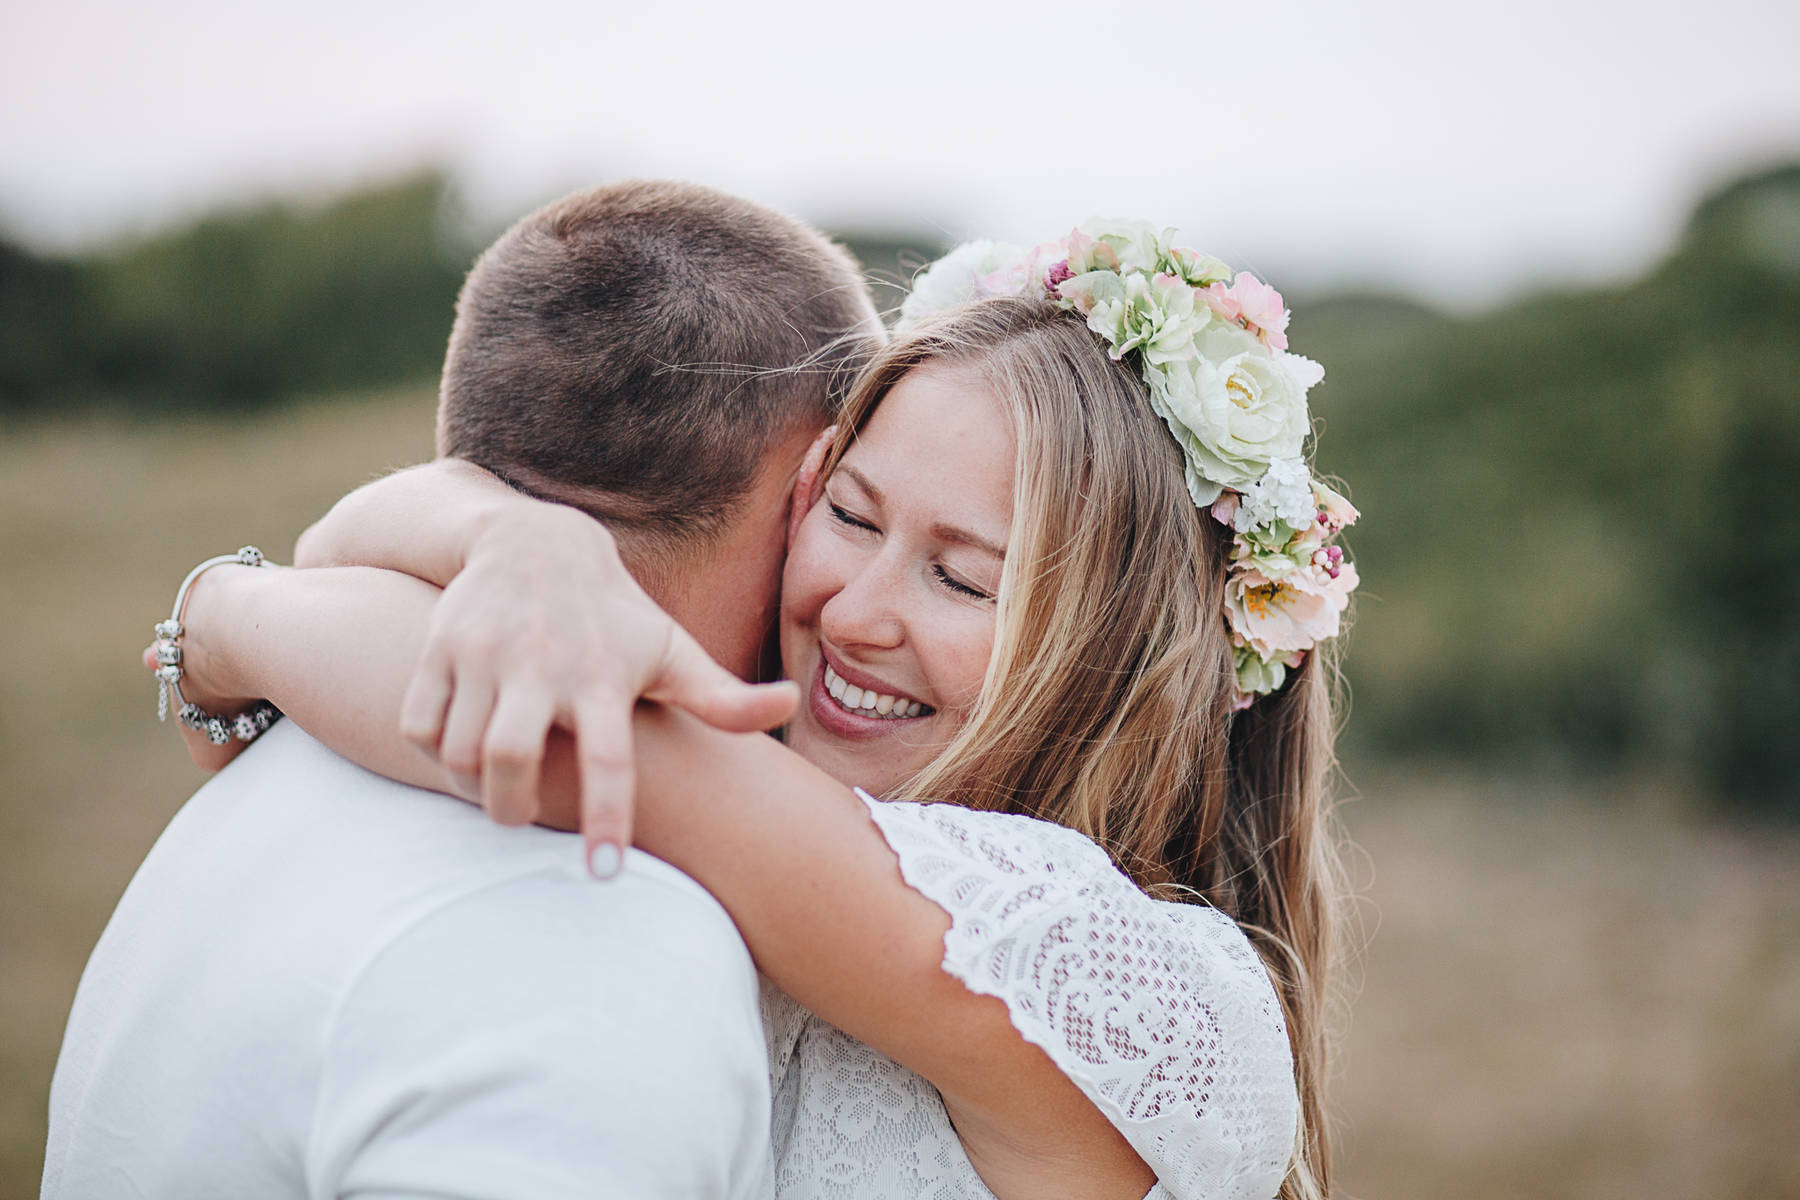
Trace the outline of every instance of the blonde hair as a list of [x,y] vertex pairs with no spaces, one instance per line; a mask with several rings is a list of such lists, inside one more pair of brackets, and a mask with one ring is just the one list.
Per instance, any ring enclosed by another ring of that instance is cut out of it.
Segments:
[[1332,666],[1322,651],[1311,654],[1282,690],[1234,713],[1235,674],[1222,608],[1230,535],[1186,493],[1180,449],[1147,402],[1144,382],[1130,363],[1114,362],[1079,317],[1037,300],[998,297],[953,310],[897,340],[873,360],[848,399],[827,469],[834,465],[887,392],[909,371],[933,361],[977,370],[1008,410],[1017,438],[1014,519],[1000,588],[995,643],[980,698],[965,725],[938,757],[892,796],[1032,815],[1078,830],[1100,844],[1136,883],[1160,899],[1207,902],[1235,919],[1257,946],[1280,994],[1294,1054],[1302,1117],[1299,1144],[1281,1195],[1297,1200],[1329,1194],[1329,1146],[1323,1119],[1325,991],[1333,956],[1341,871],[1327,801],[1333,768]]

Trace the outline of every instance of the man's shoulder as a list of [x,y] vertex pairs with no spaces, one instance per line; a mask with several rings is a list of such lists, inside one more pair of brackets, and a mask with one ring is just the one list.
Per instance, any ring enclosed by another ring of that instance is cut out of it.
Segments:
[[[723,1129],[766,1127],[766,1074],[753,967],[730,919],[706,891],[669,866],[633,850],[619,876],[604,885],[585,875],[579,838],[541,830],[497,828],[471,807],[366,773],[294,729],[274,730],[192,799],[139,870],[83,975],[52,1089],[50,1159],[75,1171],[64,1194],[84,1194],[80,1163],[138,1160],[147,1146],[180,1182],[156,1194],[201,1194],[189,1176],[231,1168],[259,1180],[361,1181],[437,1172],[447,1193],[487,1171],[495,1194],[588,1195],[608,1162],[680,1161],[655,1113],[683,1109],[636,1103],[663,1080],[710,1079],[709,1116]],[[521,1176],[517,1148],[555,1137],[564,1187]],[[614,1130],[605,1146],[591,1145],[596,1127]],[[620,1194],[651,1194],[625,1179]]]
[[[272,729],[191,798],[164,838],[242,863],[258,863],[253,872],[260,882],[271,882],[268,872],[340,895],[369,890],[383,894],[409,894],[422,886],[448,899],[521,875],[538,873],[584,892],[590,891],[578,836],[534,826],[501,827],[471,804],[375,774],[338,755],[289,721]],[[650,856],[628,854],[630,871],[656,879],[661,887],[710,902],[712,897],[686,875]]]
[[[535,828],[500,828],[473,806],[372,774],[339,756],[286,722],[267,734],[191,798],[153,849],[124,896],[95,958],[130,956],[144,968],[163,966],[172,984],[204,957],[214,978],[234,977],[242,993],[269,996],[269,1011],[279,1011],[310,995],[326,1007],[394,944],[435,923],[483,926],[520,947],[560,953],[678,924],[715,933],[735,929],[714,898],[691,879],[661,861],[633,850],[613,887],[587,877],[578,836]],[[491,947],[468,940],[463,957],[479,961]]]

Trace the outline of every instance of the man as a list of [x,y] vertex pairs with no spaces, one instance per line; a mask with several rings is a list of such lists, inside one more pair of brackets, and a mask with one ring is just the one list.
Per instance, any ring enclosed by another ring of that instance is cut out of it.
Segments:
[[[588,880],[568,834],[497,828],[483,814],[361,771],[290,726],[277,726],[184,807],[135,877],[82,978],[53,1087],[44,1197],[757,1196],[768,1191],[768,1081],[754,970],[725,912],[687,877],[635,850],[595,863],[611,887]],[[674,184],[634,184],[573,196],[525,219],[482,256],[460,297],[443,383],[438,445],[522,489],[606,520],[621,560],[695,640],[665,630],[658,665],[672,698],[752,725],[767,717],[767,702],[733,695],[708,673],[702,650],[745,676],[753,672],[775,601],[787,491],[808,438],[829,419],[836,371],[879,326],[852,262],[809,230],[737,199]],[[229,694],[230,663],[208,660],[203,630],[229,614],[222,598],[196,587],[183,646],[195,674]],[[672,1045],[619,1038],[649,1020],[692,1031]],[[492,752],[485,788],[524,789]]]

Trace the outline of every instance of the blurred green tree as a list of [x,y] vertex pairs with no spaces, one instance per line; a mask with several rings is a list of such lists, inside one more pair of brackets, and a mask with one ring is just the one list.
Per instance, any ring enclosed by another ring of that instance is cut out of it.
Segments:
[[0,411],[118,401],[136,408],[252,406],[291,395],[353,389],[430,375],[440,363],[457,290],[473,253],[444,233],[445,179],[433,171],[367,190],[312,210],[277,204],[208,218],[187,229],[80,260],[38,260],[15,247],[0,247],[0,313],[9,318],[4,338],[8,366],[0,377]]
[[[1338,295],[1296,305],[1296,346],[1330,366],[1314,408],[1327,433],[1323,466],[1346,477],[1367,519],[1351,533],[1364,581],[1349,670],[1357,695],[1350,744],[1391,754],[1463,754],[1503,763],[1672,772],[1734,806],[1800,815],[1800,515],[1789,494],[1800,463],[1800,164],[1737,179],[1704,200],[1672,254],[1644,278],[1620,287],[1542,292],[1492,313],[1456,318],[1390,295]],[[247,408],[298,393],[330,393],[431,376],[440,363],[458,286],[475,248],[447,231],[444,177],[431,171],[310,208],[271,204],[86,258],[46,259],[0,242],[0,415],[110,403],[146,413],[182,408]],[[915,269],[943,248],[935,237],[846,236],[871,271],[880,305],[894,308]]]
[[1800,167],[1783,167],[1734,182],[1701,204],[1675,253],[1644,279],[1623,287],[1535,295],[1496,313],[1458,320],[1376,297],[1338,297],[1299,307],[1300,344],[1331,366],[1314,408],[1329,430],[1327,466],[1346,475],[1368,519],[1352,533],[1365,585],[1349,674],[1356,687],[1355,743],[1391,752],[1458,752],[1518,763],[1681,771],[1733,804],[1800,815],[1800,519],[1790,494],[1800,468]]

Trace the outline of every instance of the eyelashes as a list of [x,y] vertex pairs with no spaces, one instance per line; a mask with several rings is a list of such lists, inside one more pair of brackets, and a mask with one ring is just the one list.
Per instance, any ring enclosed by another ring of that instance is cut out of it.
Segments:
[[934,564],[932,571],[939,581],[952,591],[969,598],[983,601],[993,599],[988,594],[961,582],[950,576],[942,566]]
[[[994,596],[954,578],[941,564],[933,564],[931,570],[935,579],[950,592],[964,598],[977,601],[991,601]],[[826,503],[833,520],[846,527],[869,533],[880,533],[876,526],[855,516],[838,504],[827,499]]]
[[876,532],[874,526],[851,515],[848,511],[837,504],[827,500],[828,507],[834,519],[844,525],[866,531]]

